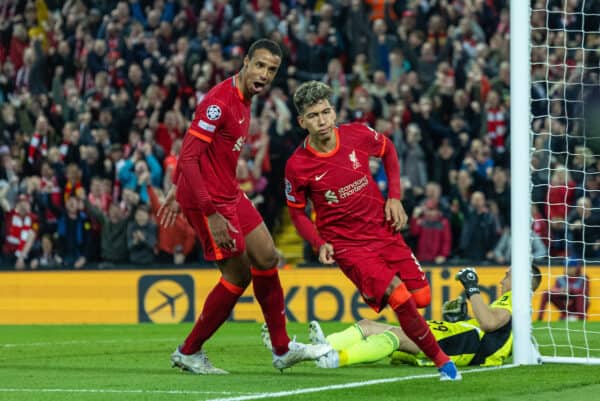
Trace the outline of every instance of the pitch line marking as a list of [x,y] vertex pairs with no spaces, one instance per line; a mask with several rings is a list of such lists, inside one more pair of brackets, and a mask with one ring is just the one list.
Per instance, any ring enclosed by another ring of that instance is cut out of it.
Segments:
[[[117,394],[121,393],[126,394],[158,394],[181,395],[217,394],[224,395],[238,394],[242,392],[212,391],[176,390],[135,390],[103,389],[72,389],[50,388],[42,388],[38,389],[32,388],[0,388],[0,393],[4,392],[13,393],[23,392],[26,393],[113,393]],[[245,395],[249,393],[241,393]]]
[[[16,343],[0,344],[0,348],[11,348],[31,346],[38,346],[61,345],[66,345],[89,344],[104,344],[127,343],[138,343],[140,340],[115,339],[110,340],[74,340],[54,342],[46,342],[24,343]],[[145,339],[144,342],[163,342],[176,341],[178,340],[175,336],[170,338]]]
[[[209,399],[204,401],[241,401],[274,398],[325,391],[345,389],[361,387],[380,384],[399,382],[416,379],[435,378],[439,378],[439,373],[431,373],[433,374],[414,375],[410,376],[379,379],[357,382],[324,386],[320,387],[306,388],[268,393],[261,393],[231,397]],[[464,371],[461,371],[462,376],[469,373],[479,372],[516,367],[518,365],[506,365],[502,366],[496,367],[477,368]]]

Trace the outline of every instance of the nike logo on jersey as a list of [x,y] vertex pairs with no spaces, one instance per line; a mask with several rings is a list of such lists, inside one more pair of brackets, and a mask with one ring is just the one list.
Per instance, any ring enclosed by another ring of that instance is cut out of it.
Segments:
[[329,172],[327,171],[319,175],[316,175],[315,177],[315,181],[319,181]]
[[240,125],[244,123],[243,122],[245,121],[245,118],[242,118],[238,121]]

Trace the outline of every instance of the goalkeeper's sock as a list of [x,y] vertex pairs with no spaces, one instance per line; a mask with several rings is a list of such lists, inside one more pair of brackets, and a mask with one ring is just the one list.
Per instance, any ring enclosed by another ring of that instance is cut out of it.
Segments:
[[364,336],[358,324],[353,324],[353,325],[339,332],[328,335],[326,338],[328,342],[332,348],[339,351],[350,347],[351,346],[364,340]]
[[399,347],[399,340],[397,336],[390,331],[385,331],[385,332],[367,337],[367,339],[354,344],[349,347],[339,351],[339,366],[354,365],[352,364],[362,363],[375,362],[388,356]]
[[401,283],[393,292],[390,296],[388,302],[394,311],[405,334],[424,352],[427,357],[431,359],[438,368],[450,360],[437,343],[426,322],[422,316],[418,313],[414,299],[410,295],[404,283]]

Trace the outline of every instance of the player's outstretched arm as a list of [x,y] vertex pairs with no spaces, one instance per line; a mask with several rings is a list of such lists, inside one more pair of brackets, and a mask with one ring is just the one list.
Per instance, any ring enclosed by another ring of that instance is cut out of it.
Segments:
[[456,275],[456,279],[461,282],[465,290],[467,297],[471,302],[472,307],[475,317],[479,323],[482,330],[489,332],[495,331],[508,323],[511,317],[510,312],[502,308],[492,308],[485,302],[481,296],[478,284],[478,275],[474,268],[468,267],[463,269]]

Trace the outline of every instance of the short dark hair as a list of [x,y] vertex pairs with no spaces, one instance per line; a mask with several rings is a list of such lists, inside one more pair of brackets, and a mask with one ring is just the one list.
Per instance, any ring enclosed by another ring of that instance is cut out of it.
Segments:
[[282,51],[279,45],[275,41],[268,39],[260,39],[254,42],[253,42],[248,51],[247,55],[250,60],[252,58],[256,50],[263,49],[267,50],[272,54],[279,57],[281,60],[282,56]]
[[531,267],[532,283],[532,290],[535,291],[539,286],[541,282],[541,272],[537,265],[536,265],[532,263]]
[[293,96],[293,100],[296,110],[301,116],[307,108],[314,105],[322,100],[330,100],[332,95],[332,89],[327,85],[324,82],[314,81],[309,81],[302,84],[297,88]]
[[141,203],[135,208],[136,214],[139,211],[144,211],[142,212],[150,213],[150,208],[145,204]]

